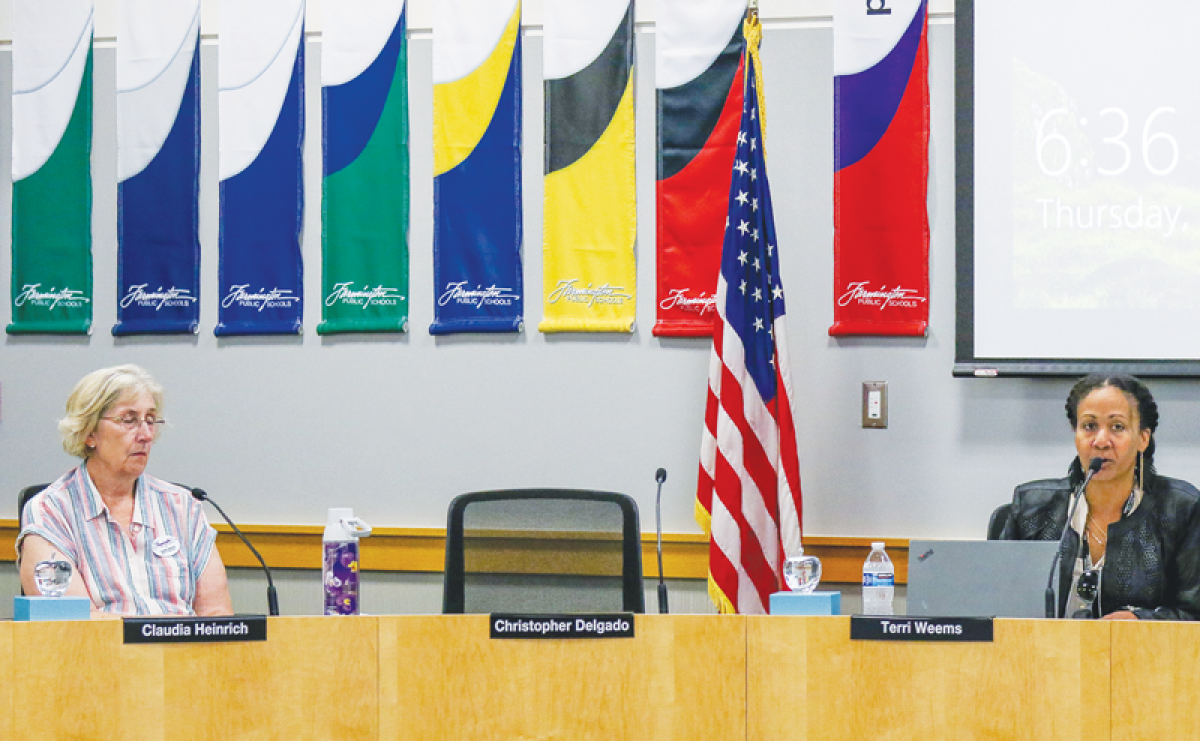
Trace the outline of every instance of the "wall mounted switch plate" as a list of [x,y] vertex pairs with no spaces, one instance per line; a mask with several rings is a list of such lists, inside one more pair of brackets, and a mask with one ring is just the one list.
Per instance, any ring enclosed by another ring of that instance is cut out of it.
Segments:
[[875,382],[862,382],[862,428],[888,428],[888,407],[887,382],[877,381]]

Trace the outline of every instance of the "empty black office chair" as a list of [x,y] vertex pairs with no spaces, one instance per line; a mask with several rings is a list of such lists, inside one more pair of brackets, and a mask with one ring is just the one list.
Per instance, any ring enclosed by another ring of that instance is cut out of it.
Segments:
[[443,603],[443,613],[493,613],[644,612],[639,518],[635,500],[623,494],[583,490],[534,489],[475,492],[458,496],[451,503],[448,515]]
[[[30,499],[50,485],[49,483],[27,486],[19,491],[18,498],[18,528],[22,527],[23,510]],[[23,586],[20,593],[24,597]]]
[[1001,535],[1010,516],[1012,506],[1010,502],[997,507],[990,517],[987,530],[987,540],[999,540]]
[[39,493],[50,485],[49,483],[28,486],[20,490],[18,497],[18,526],[22,524],[23,511],[28,501],[34,496]]

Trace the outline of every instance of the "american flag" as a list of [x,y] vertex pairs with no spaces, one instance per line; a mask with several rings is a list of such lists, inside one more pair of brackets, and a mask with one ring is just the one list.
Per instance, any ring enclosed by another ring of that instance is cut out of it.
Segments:
[[782,563],[787,556],[796,554],[801,544],[801,498],[797,444],[793,420],[785,324],[785,300],[779,271],[778,250],[764,157],[755,66],[747,62],[747,86],[733,174],[717,293],[718,316],[715,323],[696,506],[697,519],[710,536],[709,592],[721,613],[766,614],[770,594],[781,590]]

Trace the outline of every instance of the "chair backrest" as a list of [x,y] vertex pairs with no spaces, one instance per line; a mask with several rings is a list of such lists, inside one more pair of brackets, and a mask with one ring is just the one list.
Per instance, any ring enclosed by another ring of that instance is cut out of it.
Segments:
[[18,524],[22,526],[23,511],[28,501],[34,496],[51,485],[48,483],[29,486],[21,489],[18,495]]
[[987,530],[987,540],[999,540],[1002,533],[1009,518],[1012,506],[1011,502],[998,506],[990,517]]
[[[26,505],[32,498],[50,485],[49,483],[28,486],[20,490],[18,497],[18,507],[17,511],[18,517],[18,527],[23,527],[23,512]],[[24,596],[23,586],[20,593]]]
[[644,612],[639,518],[635,500],[623,494],[585,490],[534,489],[478,492],[460,495],[452,501],[448,514],[443,602],[443,613],[495,613]]

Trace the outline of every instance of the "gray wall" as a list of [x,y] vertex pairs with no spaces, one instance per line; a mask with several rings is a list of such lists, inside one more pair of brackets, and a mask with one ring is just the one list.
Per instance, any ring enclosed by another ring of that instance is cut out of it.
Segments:
[[[412,143],[412,331],[408,335],[318,338],[320,258],[319,40],[309,40],[305,333],[302,337],[214,338],[217,255],[215,44],[203,45],[202,318],[199,336],[113,338],[109,330],[115,320],[114,52],[110,43],[96,53],[95,218],[95,332],[88,338],[6,336],[0,349],[0,493],[56,477],[72,464],[56,442],[55,424],[72,384],[88,370],[125,361],[145,365],[167,386],[170,426],[155,451],[150,471],[165,478],[201,485],[242,522],[321,524],[328,506],[350,506],[375,526],[439,527],[455,493],[491,487],[568,486],[626,491],[639,499],[645,530],[652,529],[656,467],[670,471],[663,499],[667,532],[697,532],[692,509],[709,349],[707,341],[654,338],[654,116],[652,28],[638,29],[639,297],[637,331],[630,335],[432,336],[430,42],[426,34],[410,40]],[[952,379],[954,315],[953,25],[949,18],[931,20],[931,329],[927,339],[829,338],[832,315],[832,39],[827,23],[768,25],[765,40],[768,161],[776,208],[789,325],[807,535],[981,538],[988,514],[1021,480],[1061,474],[1074,452],[1062,411],[1068,380]],[[541,317],[541,131],[540,36],[528,32],[525,47],[525,257],[526,325],[532,329]],[[1162,407],[1160,471],[1200,481],[1200,431],[1186,422],[1196,407],[1193,381],[1154,382]],[[890,428],[860,429],[860,383],[866,379],[890,382]],[[10,54],[0,54],[0,174],[9,172]],[[9,284],[8,230],[0,230],[0,286]],[[0,223],[9,223],[10,189],[0,187]],[[7,300],[0,321],[10,320]]]

